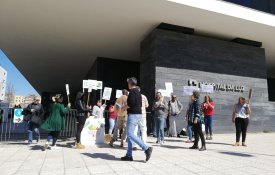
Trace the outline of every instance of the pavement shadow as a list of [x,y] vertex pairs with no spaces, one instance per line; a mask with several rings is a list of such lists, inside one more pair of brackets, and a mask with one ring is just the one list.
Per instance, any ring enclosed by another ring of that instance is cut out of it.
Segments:
[[221,151],[218,153],[229,155],[243,157],[256,157],[254,155],[243,153],[232,152],[226,151]]
[[80,153],[82,154],[89,157],[99,159],[110,160],[117,161],[121,159],[117,158],[114,156],[107,153],[96,153],[92,154],[90,153]]
[[[166,145],[162,145],[158,147],[162,147],[170,149],[190,149],[187,147],[176,146]],[[154,144],[154,146],[155,146],[155,145]]]
[[42,151],[43,146],[39,145],[33,145],[35,146],[30,146],[30,150],[41,150]]

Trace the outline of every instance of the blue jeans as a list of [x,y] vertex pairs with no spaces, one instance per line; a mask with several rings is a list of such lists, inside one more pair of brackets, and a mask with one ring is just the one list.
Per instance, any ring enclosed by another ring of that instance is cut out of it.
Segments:
[[155,117],[156,123],[156,128],[157,140],[158,142],[163,141],[164,141],[164,127],[165,117],[163,116],[158,116],[160,117]]
[[136,143],[144,151],[148,149],[148,147],[137,135],[136,137],[135,131],[136,127],[140,125],[140,122],[142,118],[142,115],[140,114],[129,114],[127,120],[127,133],[128,145],[127,152],[126,156],[131,157],[132,157],[132,148],[133,143]]
[[109,118],[109,133],[107,134],[111,135],[115,126],[116,120],[112,118]]
[[28,133],[28,143],[32,143],[33,137],[33,130],[36,134],[36,137],[38,141],[40,138],[39,125],[36,124],[31,122],[28,122],[28,131],[27,129]]
[[187,127],[189,140],[192,140],[193,135],[193,131],[192,130],[193,126],[189,124],[188,123]]
[[204,117],[205,127],[205,132],[207,136],[209,132],[212,137],[212,125],[213,121],[212,117],[214,116],[206,116]]

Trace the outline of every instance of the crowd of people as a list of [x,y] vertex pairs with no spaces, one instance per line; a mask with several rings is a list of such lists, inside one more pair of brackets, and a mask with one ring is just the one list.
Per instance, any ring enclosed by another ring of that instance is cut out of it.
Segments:
[[[179,137],[182,131],[182,127],[177,127],[177,123],[180,118],[185,118],[187,125],[187,138],[186,143],[194,143],[189,149],[199,149],[200,152],[206,150],[206,140],[213,140],[213,120],[215,108],[215,104],[212,98],[208,95],[204,96],[204,100],[201,104],[199,91],[194,91],[190,98],[190,103],[184,113],[184,107],[175,94],[171,94],[171,99],[167,102],[160,92],[155,93],[155,100],[151,106],[152,115],[154,120],[154,135],[156,138],[156,144],[162,145],[165,144],[165,127],[169,137]],[[123,161],[133,161],[132,153],[138,146],[144,151],[147,162],[150,158],[154,147],[147,145],[147,125],[146,121],[147,111],[150,105],[145,95],[141,94],[141,89],[137,85],[137,79],[133,77],[127,79],[129,91],[125,89],[122,92],[122,96],[117,99],[107,110],[109,114],[108,116],[109,126],[108,134],[113,136],[109,144],[112,148],[120,136],[120,147],[124,147],[127,140],[127,151],[125,156],[120,158]],[[36,135],[37,143],[40,139],[39,127],[49,132],[46,143],[43,147],[43,150],[50,149],[58,149],[56,143],[61,131],[65,129],[65,114],[69,112],[71,108],[70,102],[65,108],[63,101],[63,97],[60,93],[53,97],[54,104],[52,104],[45,120],[42,119],[45,113],[41,104],[39,98],[35,97],[33,103],[23,110],[24,119],[28,124],[28,143],[32,145],[33,135],[33,131]],[[85,104],[84,99],[84,93],[81,91],[76,94],[75,107],[77,110],[77,128],[75,149],[83,149],[86,147],[81,144],[81,133],[86,121],[89,116],[93,116],[96,118],[102,118],[107,104],[101,104],[101,100],[98,100],[96,104],[92,107]],[[235,123],[236,131],[236,142],[233,146],[246,146],[246,134],[249,121],[249,116],[251,112],[250,106],[244,97],[240,97],[237,103],[234,105],[232,115],[232,122]],[[242,134],[242,144],[240,144],[240,137]],[[199,140],[201,140],[201,147],[199,148]],[[52,139],[52,145],[48,144]]]

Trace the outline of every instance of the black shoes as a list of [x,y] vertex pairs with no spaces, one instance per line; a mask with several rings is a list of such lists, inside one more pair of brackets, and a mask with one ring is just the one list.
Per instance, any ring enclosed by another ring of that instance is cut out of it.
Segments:
[[180,134],[177,134],[177,137],[180,138],[181,137]]
[[133,157],[123,156],[125,157],[121,157],[121,160],[124,161],[133,161]]
[[191,146],[193,147],[189,147],[189,149],[199,149],[198,146]]
[[149,161],[150,158],[153,150],[153,147],[149,147],[145,152],[146,156],[146,162]]
[[200,151],[205,151],[206,150],[206,146],[202,146],[199,150]]

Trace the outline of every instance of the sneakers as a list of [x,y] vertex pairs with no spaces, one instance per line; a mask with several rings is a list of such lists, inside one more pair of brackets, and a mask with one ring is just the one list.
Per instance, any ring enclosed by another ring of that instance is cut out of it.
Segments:
[[161,146],[164,145],[164,141],[160,141],[160,144]]
[[85,146],[79,143],[77,143],[75,148],[78,149],[85,149]]
[[213,136],[211,136],[210,135],[209,140],[213,140]]
[[239,142],[235,142],[237,143],[233,144],[233,146],[240,146],[240,143]]
[[188,140],[186,141],[184,142],[186,143],[192,143],[192,140]]
[[149,160],[151,157],[153,149],[153,147],[149,147],[145,152],[146,158],[146,162],[149,161]]
[[242,146],[247,147],[247,146],[245,142],[242,142]]
[[133,161],[133,157],[123,156],[125,157],[121,157],[121,160],[124,161]]
[[180,134],[177,134],[177,137],[180,138],[181,137]]
[[112,139],[109,144],[111,147],[115,147],[114,146],[113,144],[115,140]]

